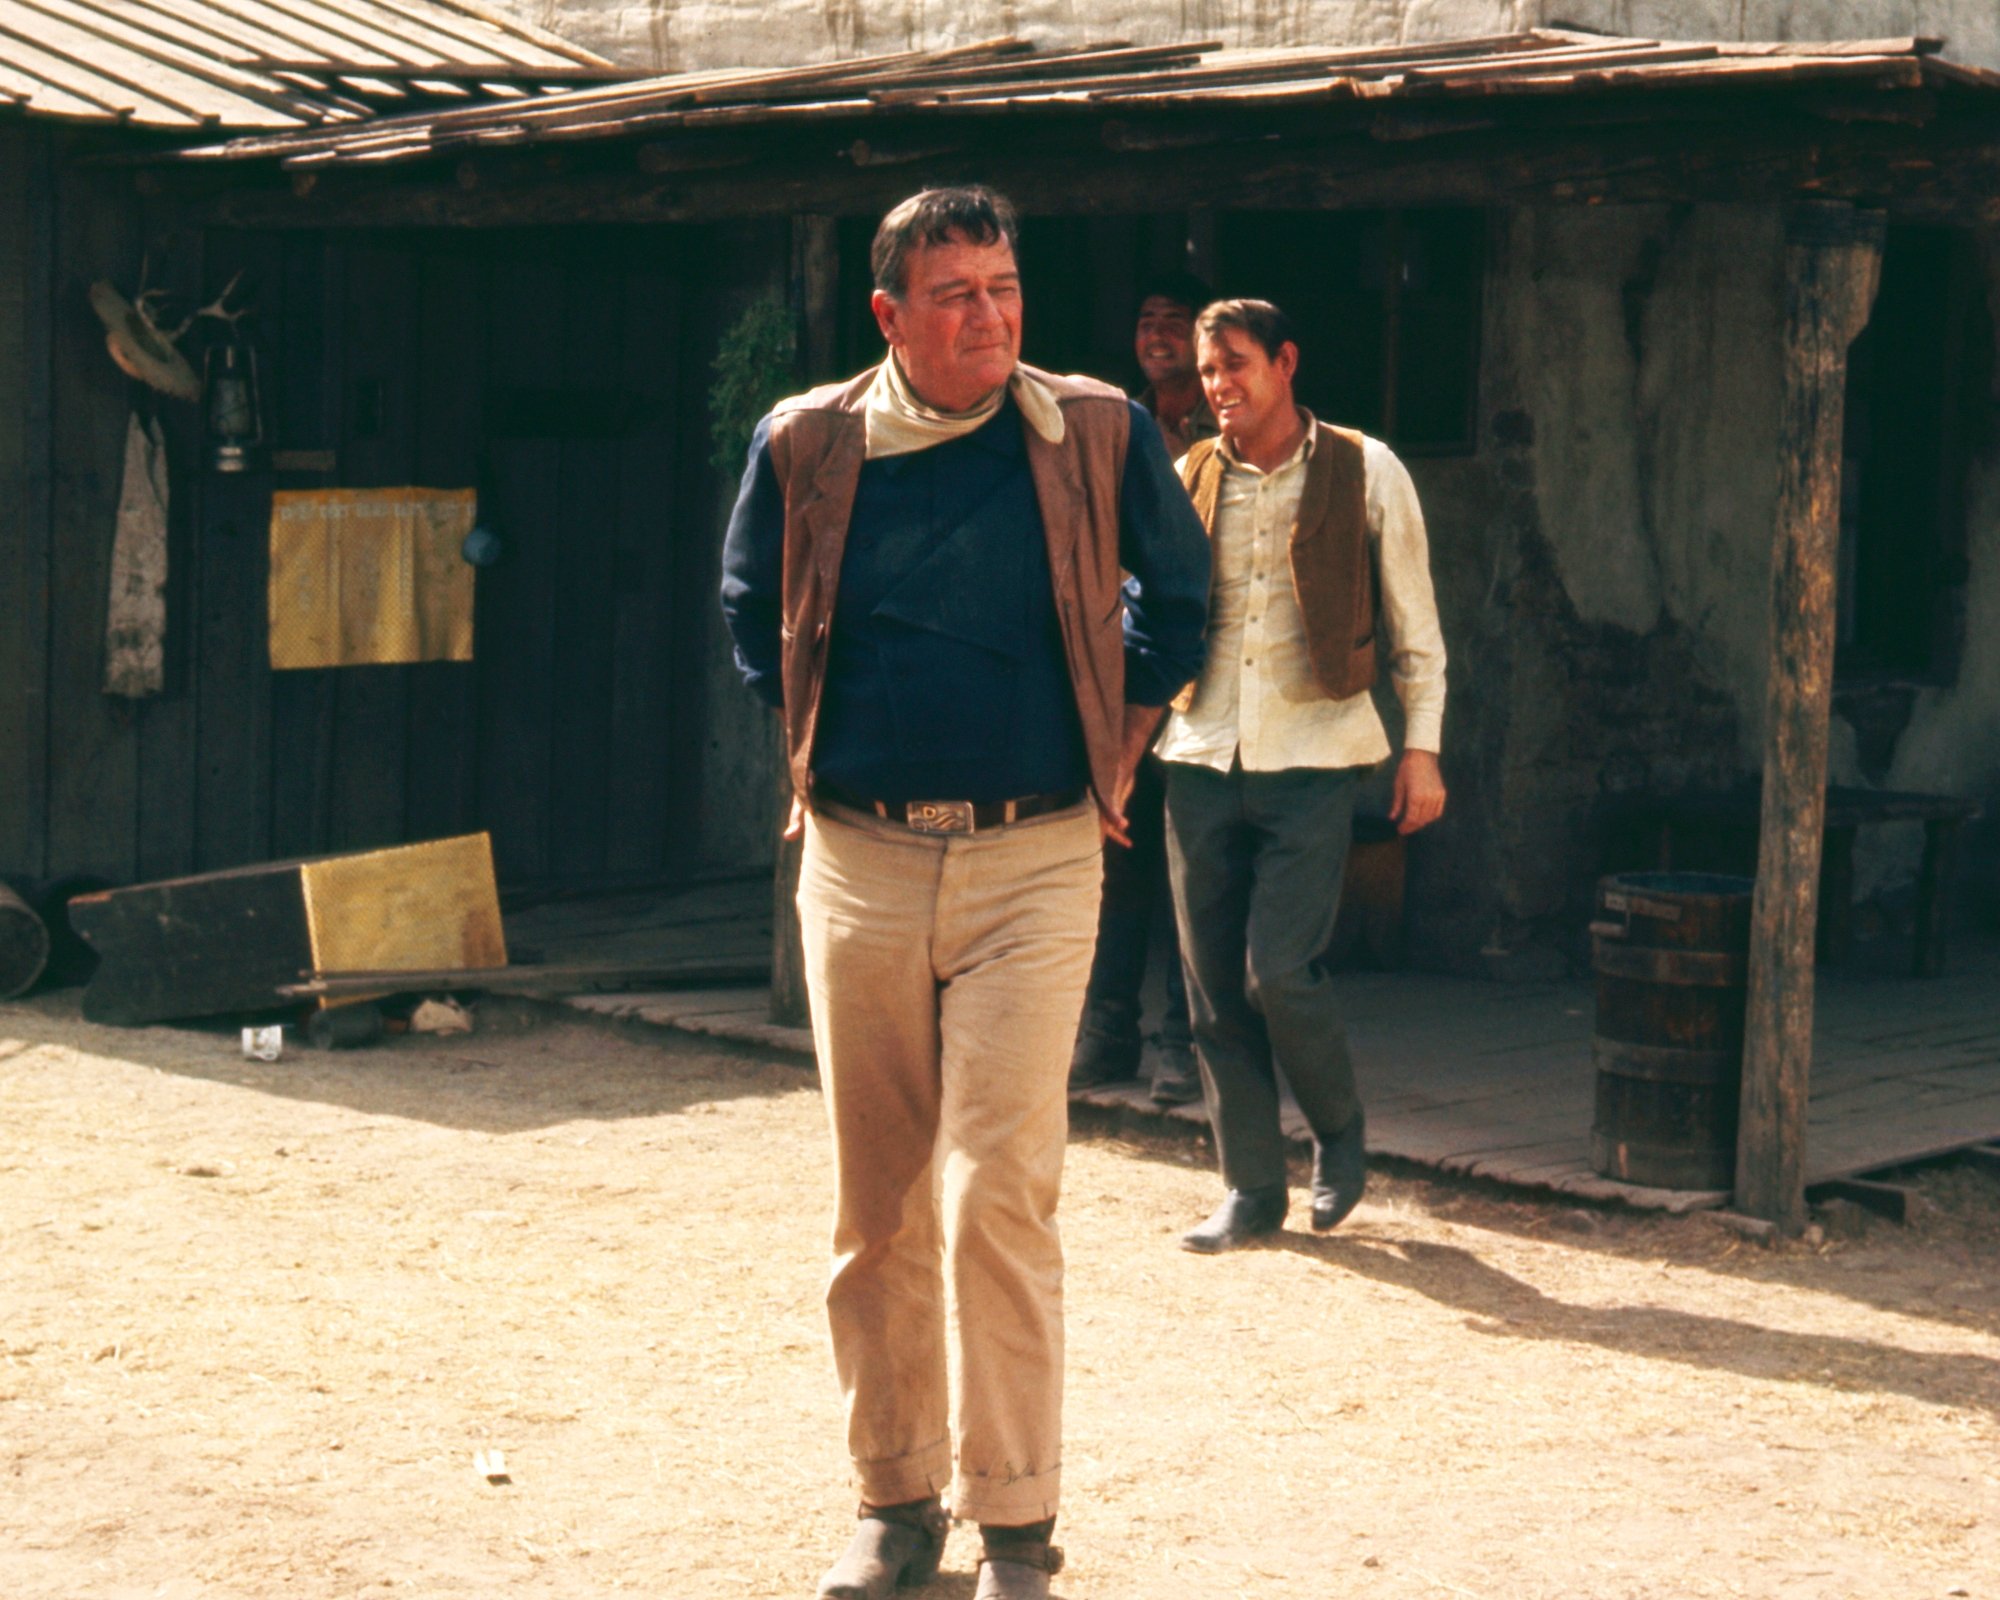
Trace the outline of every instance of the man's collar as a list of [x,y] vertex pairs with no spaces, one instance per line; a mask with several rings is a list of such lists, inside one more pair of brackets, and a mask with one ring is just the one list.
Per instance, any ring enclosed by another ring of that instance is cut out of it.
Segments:
[[862,400],[865,456],[872,460],[921,451],[950,439],[965,437],[984,425],[1010,397],[1019,410],[1022,420],[1050,444],[1061,444],[1067,428],[1059,400],[1040,375],[1017,364],[1006,385],[982,405],[964,413],[940,413],[917,394],[894,351],[874,371]]
[[[974,430],[943,443],[978,450],[1006,460],[1018,459],[1025,454],[1025,423],[1020,408],[1011,394],[1003,395],[1002,404]],[[875,463],[896,476],[910,466],[928,459],[931,451],[925,450],[879,457]]]
[[[1315,416],[1306,408],[1299,405],[1296,409],[1304,428],[1303,438],[1292,454],[1268,475],[1274,475],[1301,461],[1310,461],[1316,448],[1318,426]],[[1216,440],[1217,449],[1227,465],[1238,469],[1254,471],[1235,454],[1226,437],[1218,434]]]

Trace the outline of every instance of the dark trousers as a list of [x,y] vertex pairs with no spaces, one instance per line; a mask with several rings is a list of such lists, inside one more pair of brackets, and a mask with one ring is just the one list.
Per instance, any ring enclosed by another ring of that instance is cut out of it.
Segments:
[[[1082,1023],[1084,1033],[1100,1035],[1111,1047],[1138,1049],[1143,987],[1157,911],[1168,890],[1164,823],[1165,765],[1149,754],[1140,761],[1127,809],[1131,848],[1107,843],[1104,850],[1104,878],[1097,939]],[[1166,995],[1159,1037],[1163,1049],[1187,1051],[1190,1039],[1187,998],[1173,920],[1166,921]]]
[[1166,836],[1170,875],[1186,971],[1195,1044],[1223,1176],[1231,1189],[1263,1188],[1286,1182],[1286,1145],[1281,1129],[1278,1072],[1282,1072],[1316,1137],[1328,1141],[1360,1110],[1342,1015],[1323,958],[1331,939],[1351,832],[1358,769],[1294,769],[1262,774],[1168,762]]

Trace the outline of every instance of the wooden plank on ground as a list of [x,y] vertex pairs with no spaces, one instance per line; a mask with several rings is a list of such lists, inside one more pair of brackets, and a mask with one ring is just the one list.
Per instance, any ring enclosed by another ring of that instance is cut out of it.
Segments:
[[280,986],[280,993],[289,998],[323,998],[327,1001],[439,990],[482,990],[495,993],[578,994],[600,991],[628,992],[641,985],[654,992],[669,992],[682,987],[710,989],[719,984],[757,985],[768,979],[768,961],[732,961],[704,956],[684,961],[561,963],[499,966],[387,969],[333,973]]
[[315,971],[505,967],[507,956],[488,836],[476,834],[312,862],[299,869]]

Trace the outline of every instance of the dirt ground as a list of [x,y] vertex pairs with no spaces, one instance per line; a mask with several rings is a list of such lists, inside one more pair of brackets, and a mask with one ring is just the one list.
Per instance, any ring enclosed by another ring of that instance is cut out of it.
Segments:
[[[517,1004],[487,1008],[477,1033],[254,1063],[223,1034],[92,1028],[62,994],[0,1009],[0,1590],[10,1600],[186,1600],[244,1596],[806,1596],[853,1514],[821,1314],[827,1161],[819,1095],[802,1064],[688,1039],[621,1033]],[[1822,1245],[1761,1249],[1703,1218],[1660,1219],[1519,1199],[1377,1167],[1370,1198],[1339,1233],[1208,1260],[1174,1247],[1218,1190],[1199,1147],[1078,1126],[1065,1198],[1071,1341],[1061,1596],[1081,1600],[1195,1597],[1892,1597],[2000,1596],[2000,1179],[1965,1162],[1916,1173],[1923,1203],[1907,1228],[1843,1217]],[[932,1595],[969,1600],[976,1538],[959,1534]],[[498,1449],[512,1481],[489,1485],[473,1457]]]

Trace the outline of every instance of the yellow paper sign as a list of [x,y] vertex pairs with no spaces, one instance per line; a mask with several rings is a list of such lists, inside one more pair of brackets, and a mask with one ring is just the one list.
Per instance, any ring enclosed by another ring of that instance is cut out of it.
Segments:
[[474,521],[476,491],[393,488],[274,492],[270,533],[269,630],[271,665],[274,670],[473,659],[474,569],[461,559],[460,548]]

